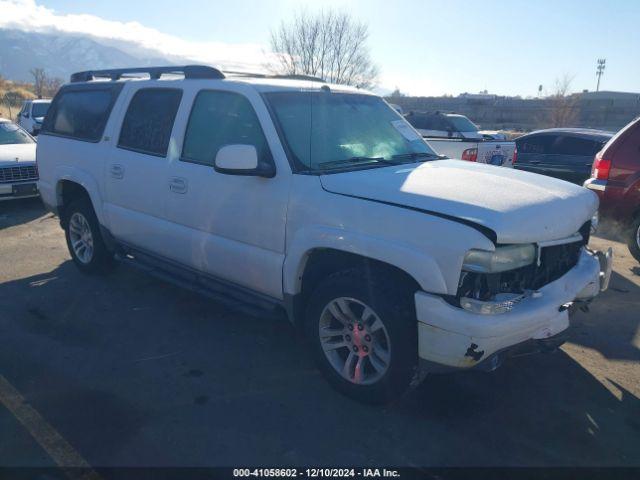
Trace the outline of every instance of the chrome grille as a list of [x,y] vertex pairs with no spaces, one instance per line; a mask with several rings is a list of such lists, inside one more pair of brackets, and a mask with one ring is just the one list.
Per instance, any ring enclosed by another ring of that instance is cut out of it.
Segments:
[[0,183],[5,183],[25,181],[38,179],[38,173],[36,165],[30,165],[28,166],[20,166],[0,167]]

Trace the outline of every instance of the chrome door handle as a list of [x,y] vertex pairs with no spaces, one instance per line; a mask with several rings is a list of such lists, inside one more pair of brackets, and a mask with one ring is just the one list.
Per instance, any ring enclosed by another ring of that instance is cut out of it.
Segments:
[[187,187],[188,183],[186,179],[179,177],[172,177],[169,182],[169,190],[175,193],[183,194],[187,192]]
[[122,179],[124,176],[125,170],[123,166],[118,164],[112,164],[110,168],[110,173],[113,178],[118,179]]

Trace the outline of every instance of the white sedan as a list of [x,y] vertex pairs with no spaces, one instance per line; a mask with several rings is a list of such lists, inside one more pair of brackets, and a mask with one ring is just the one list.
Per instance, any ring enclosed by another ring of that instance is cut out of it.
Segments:
[[38,173],[35,159],[36,151],[36,142],[23,128],[8,120],[0,118],[0,201],[5,200],[38,196],[37,182],[38,178]]

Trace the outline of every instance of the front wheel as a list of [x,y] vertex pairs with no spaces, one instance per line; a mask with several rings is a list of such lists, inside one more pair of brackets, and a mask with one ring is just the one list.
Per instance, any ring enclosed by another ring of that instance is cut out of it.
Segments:
[[306,318],[306,330],[312,344],[317,362],[323,374],[337,390],[357,400],[369,403],[384,403],[392,400],[406,391],[413,377],[417,361],[417,324],[411,291],[392,278],[374,275],[369,271],[354,269],[333,274],[320,283],[309,299]]
[[102,238],[98,221],[90,201],[85,198],[79,198],[71,203],[65,210],[65,235],[69,251],[74,262],[80,270],[86,273],[103,273],[113,265],[113,256],[106,247]]
[[640,262],[640,215],[638,215],[633,223],[632,223],[628,239],[628,247],[630,252],[637,261]]

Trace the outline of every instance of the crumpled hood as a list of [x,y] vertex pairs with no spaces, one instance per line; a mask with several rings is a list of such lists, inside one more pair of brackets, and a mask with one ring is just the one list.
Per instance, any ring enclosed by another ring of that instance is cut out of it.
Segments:
[[324,189],[330,192],[349,195],[433,212],[473,222],[496,232],[498,243],[529,243],[561,239],[575,234],[585,222],[591,219],[598,207],[597,195],[587,189],[553,178],[517,170],[454,160],[441,160],[412,165],[372,169],[325,175],[320,177]]
[[0,166],[7,166],[7,164],[15,166],[23,162],[35,162],[36,150],[36,143],[30,144],[18,144],[0,145]]

